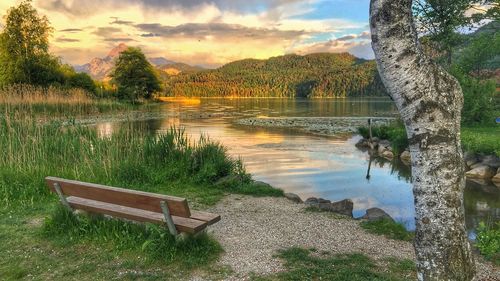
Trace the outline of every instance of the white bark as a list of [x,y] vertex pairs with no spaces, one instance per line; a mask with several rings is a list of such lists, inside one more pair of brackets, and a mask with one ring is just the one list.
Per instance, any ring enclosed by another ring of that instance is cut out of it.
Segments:
[[415,248],[417,259],[418,280],[471,280],[475,272],[473,259],[465,227],[463,200],[463,192],[465,184],[464,169],[460,140],[460,120],[463,98],[460,86],[456,80],[423,54],[418,43],[411,11],[412,0],[372,0],[370,10],[370,22],[372,37],[372,44],[377,60],[378,69],[385,85],[396,104],[406,127],[412,161],[412,175],[416,214],[416,229]]

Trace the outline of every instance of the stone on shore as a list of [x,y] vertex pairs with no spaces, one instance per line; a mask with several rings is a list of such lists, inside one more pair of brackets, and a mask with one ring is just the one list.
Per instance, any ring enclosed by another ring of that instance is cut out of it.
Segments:
[[491,179],[491,180],[495,186],[500,187],[500,168],[498,168],[497,171],[496,175]]
[[318,207],[322,210],[328,211],[351,217],[353,217],[352,210],[353,212],[353,204],[352,200],[348,199],[345,199],[340,201],[331,203],[320,203]]
[[303,203],[302,199],[296,194],[292,193],[284,193],[285,198],[286,198],[294,202],[299,203]]
[[495,171],[490,167],[486,165],[478,165],[480,166],[476,166],[471,170],[466,172],[465,174],[467,178],[476,179],[490,179],[495,175]]
[[392,160],[394,157],[394,155],[392,151],[388,150],[384,150],[381,155],[383,157],[389,160]]
[[366,214],[362,217],[360,218],[370,221],[375,221],[384,219],[388,219],[392,221],[394,221],[394,219],[388,214],[383,210],[379,208],[371,208],[366,210]]
[[409,151],[406,150],[402,152],[400,156],[401,161],[405,164],[408,165],[411,163],[411,155]]

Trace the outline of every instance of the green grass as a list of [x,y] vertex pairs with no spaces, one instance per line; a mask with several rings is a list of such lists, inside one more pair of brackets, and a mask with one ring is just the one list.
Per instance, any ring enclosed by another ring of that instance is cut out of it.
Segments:
[[[500,125],[493,125],[489,126],[472,127],[468,126],[461,128],[461,138],[463,150],[481,154],[485,154],[489,155],[494,154],[500,157],[500,131]],[[372,133],[374,137],[391,141],[394,151],[398,154],[404,150],[408,145],[406,134],[404,126],[399,122],[386,126],[372,127]],[[368,128],[362,127],[357,130],[364,138],[368,138]]]
[[[372,136],[381,139],[385,139],[391,141],[392,148],[394,153],[398,155],[405,150],[408,146],[408,142],[405,129],[402,123],[399,120],[398,122],[394,122],[388,125],[376,126],[372,126]],[[358,130],[359,134],[365,138],[369,138],[369,129],[365,127],[359,127]]]
[[[56,195],[50,193],[43,179],[48,175],[120,187],[185,197],[195,210],[217,203],[226,193],[239,193],[260,196],[281,196],[283,191],[254,182],[246,172],[241,162],[228,156],[225,147],[206,138],[192,140],[181,130],[173,128],[164,134],[156,135],[130,127],[115,132],[110,136],[99,135],[98,131],[91,127],[73,124],[67,125],[60,121],[50,121],[32,112],[13,112],[4,107],[4,114],[0,114],[0,234],[0,276],[8,280],[32,278],[54,280],[82,279],[91,280],[115,279],[176,280],[189,277],[195,271],[197,276],[207,275],[211,279],[222,278],[228,274],[228,269],[213,265],[221,251],[220,245],[208,236],[177,242],[162,228],[150,225],[146,226],[93,217],[76,217],[55,209],[59,204]],[[234,177],[239,179],[223,186],[215,184],[224,177]],[[46,120],[39,123],[39,118]]]
[[278,257],[284,261],[285,271],[269,276],[254,276],[254,280],[321,280],[342,281],[349,280],[354,281],[411,280],[416,278],[414,262],[408,260],[386,259],[384,264],[379,264],[362,254],[355,253],[351,254],[341,254],[333,255],[327,252],[318,252],[314,249],[290,248],[279,252]]
[[500,222],[495,223],[491,222],[487,223],[481,222],[477,230],[477,234],[475,246],[479,249],[480,253],[487,259],[491,261],[496,265],[500,265]]
[[108,246],[119,254],[130,252],[140,253],[148,261],[159,261],[169,264],[175,263],[184,268],[189,269],[206,265],[216,260],[223,249],[217,241],[205,234],[194,237],[188,237],[184,239],[177,239],[170,234],[166,228],[149,224],[140,224],[113,219],[107,219],[101,216],[93,215],[76,215],[59,205],[45,221],[42,230],[43,237],[57,244],[64,246],[88,242],[104,247]]
[[484,127],[462,127],[461,132],[462,147],[465,151],[469,151],[482,154],[495,154],[500,157],[500,124],[497,125]]
[[382,220],[369,221],[361,222],[360,226],[368,231],[368,232],[379,235],[383,235],[390,239],[408,241],[412,241],[414,238],[414,233],[407,231],[404,225],[393,221],[389,219],[380,219]]

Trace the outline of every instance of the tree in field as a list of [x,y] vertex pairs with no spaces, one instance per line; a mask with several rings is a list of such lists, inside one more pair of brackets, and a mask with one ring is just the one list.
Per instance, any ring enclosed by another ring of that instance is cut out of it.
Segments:
[[30,0],[24,0],[17,6],[9,9],[5,19],[4,29],[0,35],[0,84],[24,83],[45,85],[56,82],[63,83],[63,77],[60,71],[58,71],[59,63],[57,59],[53,57],[48,53],[49,41],[49,37],[52,31],[47,17],[38,14],[37,10],[32,6]]
[[415,0],[413,6],[413,12],[417,28],[420,34],[428,36],[439,48],[445,55],[447,64],[451,66],[452,58],[453,48],[462,42],[462,38],[458,32],[459,28],[469,28],[484,19],[498,19],[500,14],[500,0]]
[[406,127],[412,160],[412,175],[416,214],[416,228],[415,247],[419,280],[471,280],[475,273],[474,261],[465,228],[463,194],[465,184],[464,167],[460,139],[460,120],[463,98],[460,86],[456,79],[423,54],[419,44],[412,14],[412,0],[371,0],[370,19],[372,42],[380,75],[386,87],[396,104]]
[[136,100],[138,98],[151,98],[154,92],[159,91],[161,87],[160,81],[152,65],[147,60],[145,56],[139,48],[131,48],[131,47],[121,53],[116,62],[114,70],[112,74],[112,83],[117,86],[118,93],[118,97],[132,100]]

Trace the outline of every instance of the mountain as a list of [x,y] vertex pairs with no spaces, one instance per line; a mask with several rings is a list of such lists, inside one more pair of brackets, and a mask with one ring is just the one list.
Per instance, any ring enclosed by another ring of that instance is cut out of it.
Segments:
[[303,56],[293,54],[275,57],[266,60],[248,59],[232,62],[214,70],[205,70],[192,73],[183,73],[170,77],[166,82],[166,90],[168,96],[201,96],[208,97],[212,96],[263,97],[335,97],[358,96],[378,96],[387,94],[378,74],[375,61],[364,60],[347,53],[336,54],[332,53],[317,53]]
[[[110,50],[108,54],[103,58],[94,58],[88,64],[74,66],[75,71],[80,72],[84,72],[90,75],[94,80],[108,80],[116,59],[120,54],[128,48],[127,44],[122,43]],[[181,73],[192,73],[196,71],[199,71],[203,68],[191,66],[183,63],[175,62],[162,57],[155,57],[151,58],[147,58],[149,62],[159,70],[161,76],[166,76],[177,75]]]

